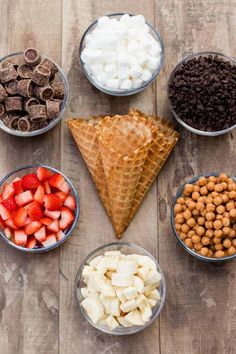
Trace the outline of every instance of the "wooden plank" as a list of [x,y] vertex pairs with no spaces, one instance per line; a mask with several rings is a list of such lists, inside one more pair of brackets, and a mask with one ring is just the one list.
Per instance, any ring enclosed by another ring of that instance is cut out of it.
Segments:
[[[59,281],[58,260],[59,252],[55,251],[44,255],[26,255],[12,249],[1,241],[0,254],[0,323],[1,353],[13,354],[18,353],[56,353],[58,349],[58,313]],[[41,51],[60,63],[61,57],[61,0],[55,0],[48,2],[24,0],[11,2],[1,1],[1,31],[0,52],[1,56],[16,51],[22,50],[28,46],[34,45]],[[60,132],[60,126],[51,132],[39,137],[27,139],[12,137],[5,133],[0,132],[0,151],[1,177],[16,167],[29,163],[40,162],[51,164],[56,167],[60,167]]]
[[[234,279],[236,267],[235,262],[230,262],[220,267],[198,261],[184,252],[178,245],[171,233],[169,218],[171,201],[178,186],[187,179],[199,173],[224,170],[230,174],[235,174],[234,167],[232,163],[235,159],[235,132],[223,137],[210,139],[196,136],[179,127],[182,138],[158,179],[158,199],[159,203],[158,214],[160,262],[166,275],[167,281],[167,301],[161,316],[161,352],[167,354],[178,353],[195,354],[203,353],[226,354],[235,353],[236,341],[235,311],[236,285]],[[160,114],[170,116],[169,110],[166,104],[166,92],[167,80],[171,71],[178,61],[188,53],[203,50],[213,50],[223,52],[229,55],[235,55],[236,46],[233,36],[236,12],[235,7],[235,1],[215,1],[211,0],[197,1],[185,1],[179,2],[171,0],[155,2],[156,27],[160,29],[164,38],[165,48],[165,68],[157,84],[157,109]]]
[[[85,166],[66,127],[64,125],[62,146],[63,152],[62,168],[74,181],[78,188],[81,201],[81,213],[79,226],[69,241],[61,248],[60,261],[61,276],[60,287],[60,352],[64,354],[69,353],[93,353],[95,349],[99,353],[119,353],[124,347],[127,354],[131,352],[138,353],[159,353],[158,320],[146,331],[137,335],[121,338],[104,335],[94,330],[81,316],[76,307],[74,296],[74,281],[76,272],[83,258],[96,247],[108,242],[115,241],[114,233],[110,223],[102,207],[96,191]],[[137,96],[125,98],[114,98],[103,94],[91,86],[80,69],[78,52],[80,39],[83,33],[90,24],[100,16],[111,13],[120,12],[127,12],[144,15],[149,21],[154,22],[154,2],[116,0],[111,2],[107,1],[81,1],[72,0],[64,2],[63,13],[63,66],[68,74],[71,92],[68,116],[85,116],[103,113],[110,114],[127,112],[128,108],[134,106],[148,112],[152,112],[155,105],[154,87],[150,87],[143,93]],[[123,238],[125,240],[136,242],[156,255],[157,251],[156,186],[154,186],[139,211]]]

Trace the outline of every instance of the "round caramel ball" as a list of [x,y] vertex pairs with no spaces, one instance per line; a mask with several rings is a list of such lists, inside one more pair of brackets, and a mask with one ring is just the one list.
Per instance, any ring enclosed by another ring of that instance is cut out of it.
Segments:
[[230,227],[223,227],[222,230],[224,235],[228,236],[229,235],[231,230]]
[[198,201],[196,204],[196,209],[200,211],[202,211],[205,207],[203,203]]
[[211,221],[206,221],[205,223],[205,227],[208,229],[212,229],[213,227],[213,222]]
[[218,205],[216,209],[217,213],[219,214],[223,214],[225,211],[225,207],[222,205]]
[[182,214],[180,213],[175,216],[175,222],[178,224],[180,224],[184,223],[184,218]]
[[187,233],[189,232],[190,228],[187,224],[182,224],[181,229],[182,232],[186,234]]
[[222,227],[223,226],[221,221],[219,220],[215,220],[213,224],[214,228],[217,229],[221,229]]
[[234,239],[232,240],[232,244],[236,249],[236,239]]
[[182,205],[180,204],[175,204],[174,209],[175,214],[182,212]]
[[214,236],[220,238],[223,236],[223,231],[219,229],[215,230],[214,231]]
[[218,244],[215,245],[215,250],[219,251],[217,250],[223,250],[224,248],[222,243]]
[[183,214],[183,216],[186,220],[190,218],[191,218],[192,214],[190,210],[188,209],[187,209],[183,212],[182,216]]
[[230,248],[231,246],[231,240],[226,238],[225,240],[224,238],[223,245],[225,248]]
[[228,188],[228,184],[225,182],[221,182],[222,187],[225,192]]
[[213,203],[217,206],[221,205],[222,203],[222,198],[219,196],[218,196],[213,199]]
[[235,230],[231,228],[230,232],[228,236],[231,238],[234,238],[236,235],[236,231]]
[[203,256],[207,257],[209,252],[208,248],[206,247],[202,247],[200,250],[200,254]]
[[206,186],[207,186],[208,191],[213,191],[214,189],[215,183],[211,181],[209,182],[208,182]]
[[210,239],[208,237],[204,236],[204,238],[203,236],[201,241],[204,246],[208,245],[210,243]]
[[221,195],[222,201],[225,205],[226,202],[227,204],[229,200],[229,196],[227,194],[223,194]]
[[220,181],[223,182],[228,182],[228,177],[226,173],[221,173],[219,176]]
[[199,192],[200,191],[200,187],[199,186],[195,184],[193,187],[193,192]]
[[192,211],[195,209],[196,205],[196,203],[192,200],[190,203],[189,201],[188,208],[191,212]]
[[215,218],[215,214],[212,212],[207,212],[206,217],[207,220],[209,221],[213,221]]
[[193,192],[192,195],[192,199],[196,201],[197,201],[200,196],[199,192]]
[[209,182],[213,182],[216,183],[217,179],[215,176],[209,176],[208,179]]
[[192,212],[192,213],[193,216],[197,216],[201,213],[196,209],[195,208]]
[[201,211],[201,215],[205,218],[207,212],[205,208],[204,210]]
[[226,210],[229,211],[232,209],[234,209],[235,206],[233,202],[228,202],[226,205]]
[[188,226],[192,228],[194,225],[195,227],[196,222],[194,218],[190,217],[192,218],[189,218],[186,222]]
[[190,238],[186,238],[184,241],[187,247],[192,248],[193,248],[193,243]]
[[208,190],[206,186],[204,186],[200,188],[200,193],[202,196],[206,196],[208,194]]
[[235,219],[236,219],[236,209],[231,209],[229,213],[230,218]]
[[209,229],[206,231],[206,235],[208,238],[212,238],[214,234],[213,230]]
[[225,252],[221,250],[219,250],[215,252],[214,256],[217,258],[223,258],[225,256]]
[[201,177],[200,177],[198,181],[200,186],[202,186],[206,185],[207,181],[207,178],[203,176]]
[[181,233],[180,231],[179,236],[181,240],[185,240],[187,237],[186,233],[182,232]]
[[200,251],[202,247],[202,243],[200,241],[199,243],[195,243],[194,246],[195,250]]
[[191,239],[194,244],[195,244],[199,243],[201,239],[200,236],[196,235],[194,235],[194,237],[193,235]]
[[214,212],[216,208],[216,206],[214,204],[210,203],[211,204],[207,204],[206,207],[206,211],[209,212]]
[[223,187],[221,183],[217,184],[215,184],[214,188],[214,192],[215,191],[219,193],[223,191]]
[[206,220],[205,218],[201,216],[202,217],[198,217],[197,221],[198,225],[200,225],[201,226],[205,224]]
[[184,187],[184,195],[188,196],[192,194],[191,193],[193,192],[193,185],[191,184],[186,184]]
[[228,190],[229,192],[234,191],[236,191],[236,185],[233,181],[232,183],[229,183],[228,186]]
[[232,199],[236,199],[236,191],[230,191],[229,194],[229,198]]
[[183,197],[179,197],[176,202],[176,204],[185,204],[185,199]]
[[213,240],[213,242],[216,246],[216,244],[220,244],[222,239],[218,237],[214,237]]
[[205,228],[201,226],[197,226],[196,230],[196,234],[200,236],[202,236],[205,232]]
[[194,230],[190,230],[187,235],[189,238],[190,238],[195,235],[195,231]]
[[236,252],[236,248],[233,246],[231,246],[231,247],[227,249],[227,254],[230,256],[235,254]]

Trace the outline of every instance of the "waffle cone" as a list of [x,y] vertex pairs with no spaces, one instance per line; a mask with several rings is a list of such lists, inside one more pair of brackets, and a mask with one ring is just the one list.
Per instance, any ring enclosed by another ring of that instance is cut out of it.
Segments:
[[138,184],[142,174],[144,164],[147,157],[152,138],[151,125],[146,118],[138,116],[132,117],[127,115],[121,116],[107,117],[102,120],[97,127],[98,140],[106,181],[107,189],[109,197],[109,202],[113,223],[117,237],[121,237],[123,232],[129,224],[129,217],[133,203]]
[[146,115],[140,111],[134,109],[130,109],[129,115],[133,117],[141,117],[152,122],[152,141],[149,150],[148,155],[143,167],[143,171],[139,181],[130,212],[129,217],[129,224],[141,204],[144,198],[169,155],[178,140],[178,133],[175,131],[170,123],[158,117],[150,116]]
[[104,183],[105,179],[105,176],[103,167],[97,138],[96,127],[99,122],[103,117],[99,116],[97,117],[93,117],[88,120],[80,119],[71,119],[67,120],[68,126],[81,153],[99,193],[101,199],[103,204],[106,209],[109,216],[110,216],[110,210],[108,194],[106,184]]

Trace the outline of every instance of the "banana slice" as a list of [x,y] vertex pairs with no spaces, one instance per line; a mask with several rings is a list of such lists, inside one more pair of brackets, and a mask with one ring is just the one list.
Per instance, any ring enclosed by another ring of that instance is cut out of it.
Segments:
[[117,318],[118,322],[124,327],[131,327],[134,325],[126,319],[124,318],[126,317],[120,316],[118,317]]
[[115,273],[112,276],[112,285],[116,286],[125,287],[133,286],[134,280],[134,276],[129,274],[125,274]]
[[114,256],[120,256],[121,254],[121,252],[117,250],[118,251],[105,251],[104,255],[107,256],[109,256],[114,257],[112,256],[116,257]]
[[103,258],[103,255],[99,255],[101,256],[98,256],[92,259],[89,263],[89,265],[95,268],[97,267],[97,266]]
[[153,307],[157,304],[157,300],[151,298],[147,298],[147,300],[151,307]]
[[138,262],[138,265],[141,267],[148,267],[148,268],[156,270],[156,265],[154,261],[148,256],[143,255],[139,255],[138,260],[137,258]]
[[127,300],[131,300],[136,298],[138,295],[137,289],[134,287],[129,287],[127,288],[126,288],[123,290],[123,294]]
[[138,293],[143,293],[144,291],[144,284],[143,280],[139,277],[138,276],[134,276],[134,287],[137,289]]
[[137,303],[135,299],[131,300],[129,300],[124,303],[123,302],[120,306],[121,311],[125,312],[126,313],[130,312],[131,311],[136,309],[137,307]]
[[155,285],[156,287],[158,286],[161,279],[161,275],[156,269],[152,269],[149,274],[148,277],[144,278],[144,282],[145,286],[151,285]]
[[149,285],[144,287],[144,292],[145,296],[149,296],[152,291],[156,288],[156,286],[154,283],[153,285]]
[[145,323],[142,319],[140,312],[136,309],[136,310],[129,312],[124,318],[128,321],[134,325],[143,325]]
[[104,309],[105,314],[111,315],[110,314],[110,306],[111,298],[109,298],[101,294],[98,298],[102,305]]
[[98,292],[100,292],[103,284],[106,284],[106,277],[105,279],[104,275],[97,271],[93,272],[90,272],[88,276],[88,280],[87,285],[90,290],[94,290]]
[[81,293],[81,296],[82,294],[83,298],[92,297],[97,297],[98,295],[98,293],[94,291],[87,289],[89,288],[84,287],[80,289]]
[[143,266],[142,268],[141,266],[138,270],[138,273],[137,273],[140,278],[145,281],[145,278],[146,280],[149,276],[150,270],[147,266]]
[[148,304],[139,312],[141,313],[141,317],[144,322],[148,322],[150,319],[152,315],[152,312],[150,304]]
[[111,315],[109,315],[105,320],[108,327],[112,330],[119,326],[119,324],[115,318]]
[[140,294],[136,300],[137,307],[141,310],[149,303],[147,297],[142,294]]
[[118,298],[114,298],[116,299],[112,299],[110,302],[110,314],[114,316],[120,316],[120,302]]
[[88,283],[88,279],[90,274],[96,271],[95,268],[89,265],[85,265],[82,272],[83,281],[87,284]]
[[104,312],[103,307],[99,300],[97,298],[93,297],[88,297],[81,302],[81,306],[83,307],[87,314],[91,319],[94,324],[98,323],[103,317],[104,316]]
[[155,289],[151,291],[147,297],[150,299],[154,299],[155,300],[160,301],[160,294],[158,290],[156,289]]
[[136,260],[128,260],[126,261],[118,261],[117,264],[117,273],[124,274],[133,274],[137,273],[138,269],[138,262],[137,264]]
[[116,294],[118,298],[122,303],[126,302],[126,298],[123,293],[124,291],[124,289],[122,288],[117,287],[115,291],[116,291]]
[[97,270],[102,273],[104,274],[109,270],[113,270],[113,271],[117,269],[117,264],[119,257],[114,257],[108,256],[110,257],[105,257],[101,260],[97,266]]

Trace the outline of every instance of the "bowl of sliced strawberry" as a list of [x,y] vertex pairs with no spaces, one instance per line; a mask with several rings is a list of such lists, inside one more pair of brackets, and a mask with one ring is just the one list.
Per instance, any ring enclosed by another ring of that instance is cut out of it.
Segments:
[[59,246],[66,241],[74,229],[78,221],[80,211],[78,194],[70,179],[61,172],[50,166],[38,165],[25,166],[14,170],[1,180],[0,185],[0,233],[2,237],[8,244],[17,249],[22,251],[36,253],[42,253],[53,249]]

